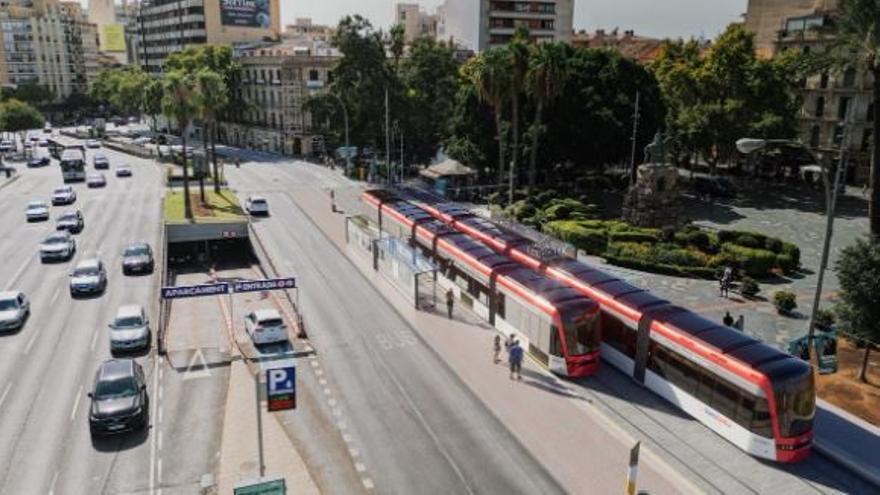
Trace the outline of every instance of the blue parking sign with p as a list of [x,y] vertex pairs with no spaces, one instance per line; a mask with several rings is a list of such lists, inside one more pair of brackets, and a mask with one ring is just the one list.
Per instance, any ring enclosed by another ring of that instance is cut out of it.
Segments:
[[295,390],[296,385],[295,374],[295,366],[276,368],[267,370],[266,375],[267,393],[268,411],[276,411],[290,409],[295,409],[296,405]]

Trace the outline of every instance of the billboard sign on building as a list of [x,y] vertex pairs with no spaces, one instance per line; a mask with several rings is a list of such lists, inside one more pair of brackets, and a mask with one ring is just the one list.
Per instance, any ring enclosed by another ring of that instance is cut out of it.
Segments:
[[270,28],[272,23],[271,8],[270,0],[219,0],[220,4],[221,23],[225,26],[232,26],[254,28]]
[[105,52],[126,52],[126,46],[124,32],[124,26],[121,24],[109,24],[101,26],[100,40],[101,50]]

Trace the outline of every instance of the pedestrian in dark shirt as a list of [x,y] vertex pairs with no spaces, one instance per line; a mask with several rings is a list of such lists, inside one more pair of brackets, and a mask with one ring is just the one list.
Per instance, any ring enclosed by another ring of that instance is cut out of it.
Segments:
[[514,341],[509,351],[510,378],[513,379],[515,374],[518,380],[521,380],[521,368],[524,351],[522,347],[520,346],[519,341]]
[[454,302],[454,294],[452,289],[448,289],[446,293],[446,302],[448,313],[448,319],[452,319],[453,310]]
[[724,326],[725,325],[729,327],[733,326],[734,322],[734,320],[731,314],[727,311],[723,319]]

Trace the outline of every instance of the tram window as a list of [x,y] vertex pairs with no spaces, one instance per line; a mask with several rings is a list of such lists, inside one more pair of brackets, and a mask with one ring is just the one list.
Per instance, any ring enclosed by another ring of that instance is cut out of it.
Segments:
[[657,375],[665,378],[667,375],[666,370],[668,358],[663,348],[654,342],[649,343],[651,347],[649,354],[648,368]]
[[771,420],[768,403],[765,398],[758,398],[755,404],[755,408],[750,430],[759,435],[769,438],[773,438],[773,434]]
[[496,311],[497,315],[502,318],[506,319],[505,297],[503,293],[497,291],[495,297]]
[[754,397],[747,393],[742,393],[741,400],[735,419],[737,423],[746,428],[750,428],[750,423],[754,414],[756,401]]
[[676,354],[671,353],[675,358],[675,362],[682,374],[680,386],[682,389],[691,394],[695,394],[699,384],[700,373],[695,364]]
[[705,370],[697,370],[700,377],[699,387],[696,393],[697,397],[703,402],[707,404],[711,404],[715,382],[713,375]]
[[563,354],[561,346],[561,340],[559,336],[559,331],[557,325],[551,325],[550,337],[549,354],[556,356],[562,356]]
[[722,414],[729,418],[735,418],[739,396],[737,388],[723,379],[718,378],[716,382],[715,391],[712,406],[714,408]]

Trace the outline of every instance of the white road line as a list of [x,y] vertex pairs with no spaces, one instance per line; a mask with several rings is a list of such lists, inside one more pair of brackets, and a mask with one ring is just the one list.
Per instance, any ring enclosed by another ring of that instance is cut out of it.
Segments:
[[13,276],[9,280],[9,282],[5,290],[11,290],[12,286],[17,280],[28,266],[32,257],[37,256],[35,251],[20,267]]
[[162,463],[162,458],[157,459],[157,480],[160,485],[161,485],[162,475],[162,467],[163,461]]
[[91,340],[91,344],[90,347],[93,352],[95,350],[98,334],[98,332],[97,327],[93,332],[93,336]]
[[158,430],[157,435],[157,450],[161,453],[163,440],[162,432]]
[[55,486],[57,482],[60,472],[61,471],[56,471],[53,476],[52,480],[48,494],[50,495],[54,495]]
[[38,335],[37,333],[33,333],[26,345],[24,352],[25,355],[29,354],[29,353],[33,346],[35,342]]
[[327,380],[323,378],[320,378],[318,381],[321,386],[326,386],[327,384]]
[[316,376],[322,376],[323,374],[323,370],[319,369],[315,369],[314,372]]
[[328,404],[332,407],[334,407],[335,406],[337,402],[336,399],[331,398],[329,399],[328,400]]
[[349,453],[352,458],[360,457],[359,456],[359,452],[358,450],[353,448],[349,448]]
[[12,383],[8,383],[4,390],[3,394],[1,395],[0,396],[0,406],[1,408],[12,386]]
[[163,409],[160,407],[158,407],[158,418],[157,425],[161,425],[163,416]]
[[354,465],[355,468],[357,472],[362,473],[366,471],[366,467],[363,463],[357,462]]
[[323,390],[323,393],[326,395],[332,395],[332,392],[330,388],[325,387]]
[[50,301],[50,306],[53,306],[55,302],[60,294],[61,286],[58,286],[54,292],[52,297]]
[[353,440],[353,438],[348,434],[343,434],[342,437],[345,443],[351,443]]
[[339,427],[340,431],[344,431],[347,427],[347,423],[344,420],[340,419],[336,422],[338,429]]
[[363,478],[362,480],[363,486],[364,484],[365,489],[370,490],[374,488],[374,484],[372,480],[369,478]]
[[70,416],[70,420],[73,421],[75,417],[78,407],[79,403],[81,399],[84,386],[80,385],[76,394],[76,396]]

